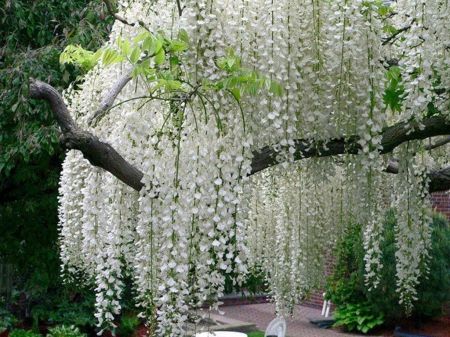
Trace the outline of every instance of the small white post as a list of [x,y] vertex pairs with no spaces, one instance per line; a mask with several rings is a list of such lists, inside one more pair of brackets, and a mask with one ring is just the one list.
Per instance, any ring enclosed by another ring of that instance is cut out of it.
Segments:
[[330,311],[331,303],[330,301],[326,301],[326,308],[325,317],[328,318],[329,316]]
[[326,302],[325,297],[326,293],[323,293],[323,297],[324,299],[321,315],[323,316],[325,315],[327,304],[327,300]]

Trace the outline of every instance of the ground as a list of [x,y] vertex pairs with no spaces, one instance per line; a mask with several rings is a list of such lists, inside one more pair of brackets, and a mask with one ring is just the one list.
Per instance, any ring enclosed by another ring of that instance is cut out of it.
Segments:
[[[354,337],[359,335],[344,332],[334,329],[321,329],[317,327],[309,322],[309,318],[320,318],[320,310],[303,306],[296,306],[293,319],[287,320],[287,336],[292,337],[345,337],[349,336]],[[267,303],[261,304],[229,306],[222,307],[221,311],[225,312],[225,317],[227,317],[256,324],[257,329],[264,331],[271,320],[275,318],[274,311],[274,304]],[[450,319],[446,318],[441,318],[428,323],[421,329],[416,329],[410,328],[409,331],[432,337],[450,337]],[[371,335],[364,335],[368,337],[393,337],[393,329],[382,330]]]

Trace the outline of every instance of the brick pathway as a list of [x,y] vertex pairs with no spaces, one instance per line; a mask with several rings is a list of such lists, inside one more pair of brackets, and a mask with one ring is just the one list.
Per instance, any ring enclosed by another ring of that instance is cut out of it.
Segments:
[[[295,310],[294,318],[287,320],[287,335],[290,337],[345,337],[349,336],[354,337],[359,336],[355,334],[341,333],[331,329],[321,329],[309,322],[310,318],[316,319],[321,317],[320,315],[321,311],[320,310],[298,305]],[[274,305],[269,303],[265,303],[261,304],[227,306],[221,307],[221,311],[225,312],[225,317],[227,317],[256,324],[257,328],[262,331],[264,331],[270,321],[275,318],[274,311]]]

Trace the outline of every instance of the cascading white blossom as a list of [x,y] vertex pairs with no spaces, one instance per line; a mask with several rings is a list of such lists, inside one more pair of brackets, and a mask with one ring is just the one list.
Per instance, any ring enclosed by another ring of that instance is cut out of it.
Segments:
[[[137,301],[155,336],[184,336],[189,314],[205,305],[216,308],[224,289],[225,274],[236,274],[239,282],[250,267],[262,268],[280,315],[289,314],[296,303],[313,287],[321,284],[324,258],[348,224],[359,222],[365,225],[367,285],[376,286],[381,265],[380,246],[383,213],[390,204],[386,192],[400,191],[391,204],[398,206],[397,251],[397,275],[400,301],[410,308],[429,243],[424,186],[425,161],[415,161],[412,151],[400,158],[400,178],[396,189],[390,190],[393,182],[382,177],[388,158],[380,154],[382,128],[392,122],[413,119],[420,122],[432,102],[438,111],[449,104],[435,92],[438,85],[449,87],[449,6],[440,1],[398,1],[394,24],[403,25],[408,18],[411,25],[404,38],[382,45],[387,18],[382,13],[380,1],[226,0],[181,0],[182,16],[175,0],[119,0],[120,13],[132,26],[116,22],[107,45],[113,49],[118,40],[130,40],[140,33],[140,26],[172,37],[184,30],[189,37],[189,49],[182,58],[183,69],[191,87],[218,80],[224,73],[215,63],[231,49],[241,58],[243,64],[282,86],[281,95],[265,89],[256,96],[244,96],[239,103],[226,91],[198,92],[188,99],[177,101],[138,99],[147,94],[149,84],[136,77],[119,93],[116,104],[94,127],[89,124],[90,117],[119,77],[130,74],[131,65],[126,62],[107,66],[101,62],[85,76],[83,83],[66,91],[65,99],[77,123],[114,147],[131,163],[144,173],[143,188],[138,193],[106,172],[89,165],[79,153],[69,152],[63,166],[60,191],[60,231],[62,264],[67,276],[81,272],[95,285],[97,317],[101,328],[114,326],[114,318],[119,312],[125,276],[131,275],[137,295]],[[318,158],[294,163],[296,139],[323,141],[348,136],[358,137],[359,153],[341,156],[336,159]],[[386,84],[384,55],[397,60],[405,80],[405,99],[401,111],[391,111],[382,99]],[[283,164],[248,178],[254,150],[267,145],[273,146]],[[432,83],[433,71],[441,75],[440,84]]]
[[423,158],[414,158],[414,156],[420,149],[417,143],[407,143],[406,145],[402,145],[399,172],[399,178],[396,182],[399,192],[395,201],[399,213],[398,220],[398,224],[395,229],[396,253],[395,252],[396,262],[397,290],[400,297],[400,303],[403,304],[407,312],[411,311],[413,307],[413,303],[416,299],[416,287],[420,281],[419,279],[426,269],[426,262],[429,257],[428,250],[431,244],[431,232],[430,223],[429,206],[424,200],[428,190],[428,185],[426,173],[426,166],[423,162]]

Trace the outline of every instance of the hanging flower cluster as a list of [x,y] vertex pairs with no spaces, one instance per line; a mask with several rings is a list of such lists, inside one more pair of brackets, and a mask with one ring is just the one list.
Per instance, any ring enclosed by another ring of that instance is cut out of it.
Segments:
[[395,181],[396,185],[395,188],[399,191],[394,202],[397,206],[398,213],[398,223],[395,229],[396,251],[395,255],[396,261],[397,291],[399,292],[400,302],[405,308],[407,312],[411,312],[416,296],[416,288],[420,281],[420,277],[427,271],[426,262],[429,257],[428,252],[431,242],[431,234],[429,209],[429,205],[425,202],[428,191],[427,171],[427,167],[422,158],[415,158],[416,153],[420,151],[420,144],[408,142],[400,148],[399,169],[399,179]]
[[[251,199],[246,236],[249,253],[249,267],[263,270],[279,314],[286,315],[292,314],[294,306],[313,288],[323,285],[324,259],[331,254],[337,238],[343,229],[348,215],[337,195],[342,195],[343,174],[334,171],[333,161],[329,159],[312,159],[289,165],[287,168],[275,167],[251,179]],[[329,169],[321,173],[326,163]],[[335,199],[329,197],[334,195]]]
[[[118,9],[129,25],[117,22],[103,51],[84,55],[95,66],[78,86],[72,85],[65,93],[66,102],[77,123],[117,149],[131,164],[143,171],[143,187],[138,193],[108,173],[90,165],[78,152],[69,152],[64,162],[60,190],[60,225],[61,253],[64,275],[68,278],[82,274],[87,283],[95,284],[97,317],[100,328],[111,328],[119,311],[125,277],[131,277],[137,296],[137,301],[155,336],[184,336],[189,314],[205,305],[215,308],[224,289],[225,274],[236,275],[238,283],[251,266],[262,269],[280,314],[292,313],[293,306],[314,286],[320,285],[324,258],[348,224],[359,222],[365,225],[366,279],[370,287],[377,285],[381,262],[382,219],[384,210],[393,204],[398,207],[397,252],[397,275],[400,301],[410,309],[429,245],[426,209],[426,160],[416,160],[419,145],[408,145],[399,152],[400,167],[395,189],[391,179],[382,178],[388,160],[382,154],[381,129],[395,120],[420,121],[431,107],[436,114],[448,103],[437,88],[450,85],[448,57],[443,57],[449,45],[449,7],[440,1],[398,1],[394,22],[390,18],[391,8],[378,1],[231,0],[227,1],[197,0],[176,1],[120,0]],[[357,150],[335,158],[302,159],[296,148],[300,143],[320,155],[327,150],[326,141],[348,137],[357,141]],[[253,152],[268,145],[282,164],[250,177]],[[404,38],[383,43],[387,27],[410,19],[411,25]],[[132,77],[119,93],[114,105],[102,111],[102,97],[108,96],[118,79]],[[399,60],[397,67],[387,70],[384,55]],[[66,61],[80,57],[75,49],[63,56]],[[394,189],[401,193],[389,200]],[[443,24],[430,26],[434,19]]]

